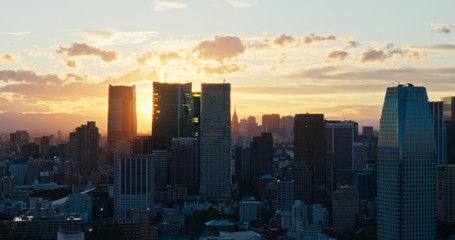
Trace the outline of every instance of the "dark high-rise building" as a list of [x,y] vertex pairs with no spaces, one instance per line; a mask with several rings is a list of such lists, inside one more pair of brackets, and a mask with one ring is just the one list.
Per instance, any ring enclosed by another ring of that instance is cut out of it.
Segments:
[[198,146],[196,138],[173,138],[172,141],[172,176],[171,183],[178,186],[187,187],[189,192],[192,194],[196,194],[198,187],[198,171],[199,173],[198,164]]
[[294,116],[282,116],[280,120],[280,128],[281,136],[283,136],[284,137],[286,141],[293,141],[294,135]]
[[379,130],[377,170],[378,198],[377,225],[378,239],[436,239],[436,152],[433,122],[425,87],[414,87],[411,83],[407,86],[401,85],[394,87],[388,87],[382,111]]
[[14,146],[18,148],[19,148],[29,143],[29,135],[27,131],[16,131],[15,133],[11,133],[10,136],[10,143]]
[[369,138],[373,138],[374,136],[374,130],[372,126],[363,126],[362,131],[362,135],[365,137]]
[[91,171],[96,170],[98,167],[99,161],[98,157],[99,145],[99,131],[94,122],[87,122],[87,124],[79,127],[72,133],[73,135],[70,141],[74,141],[70,144],[74,145],[74,151],[72,157],[75,168],[77,172],[82,175],[90,175]]
[[131,149],[130,147],[131,154],[152,154],[152,137],[150,136],[137,136],[133,138],[131,142]]
[[154,141],[159,141],[163,143],[159,144],[169,149],[172,143],[172,138],[187,137],[193,136],[192,127],[193,122],[191,118],[191,89],[192,83],[187,83],[183,84],[179,83],[167,83],[153,82],[153,109],[152,132],[152,136],[154,137]]
[[38,158],[39,156],[39,146],[34,143],[28,143],[30,144],[23,145],[22,148],[22,154],[25,159],[34,158]]
[[280,132],[280,115],[278,114],[264,114],[262,117],[262,124],[265,128],[265,132],[269,132],[273,134],[279,134]]
[[236,181],[249,181],[251,180],[250,171],[250,147],[246,145],[241,145],[243,146],[236,145],[234,149],[235,163],[235,177]]
[[128,155],[117,153],[116,152],[115,159],[114,200],[114,216],[124,216],[127,210],[149,211],[153,210],[155,185],[154,180],[155,166],[153,156],[148,154]]
[[444,122],[444,102],[440,101],[434,101],[430,102],[430,108],[432,115],[434,126],[434,132],[436,145],[437,163],[440,164],[446,164],[447,160],[446,155],[447,151],[446,146],[447,148],[447,142],[446,130]]
[[323,190],[326,179],[326,149],[327,145],[326,138],[326,126],[323,114],[310,114],[299,114],[295,115],[294,138],[294,156],[296,162],[303,162],[303,164],[314,172],[314,180],[317,190]]
[[45,159],[48,158],[49,155],[48,154],[50,145],[49,142],[49,137],[47,136],[42,136],[40,140],[40,156]]
[[444,102],[444,122],[446,130],[446,137],[447,141],[446,152],[446,160],[447,164],[455,164],[455,97],[444,97],[440,100]]
[[254,137],[252,142],[250,143],[251,155],[250,153],[251,158],[250,163],[250,176],[252,181],[255,182],[261,177],[267,174],[272,174],[273,156],[273,140],[272,133],[262,133],[260,137]]
[[326,128],[327,152],[331,152],[335,153],[335,158],[336,162],[335,164],[337,169],[353,169],[354,165],[354,147],[356,122],[348,121],[340,122],[342,121],[326,121]]
[[115,86],[109,85],[108,117],[108,147],[110,151],[116,151],[118,147],[125,147],[131,139],[136,136],[137,132],[136,97],[135,86]]
[[230,93],[231,88],[230,84],[202,84],[201,101],[201,125],[200,148],[200,167],[201,171],[200,188],[201,194],[213,197],[225,197],[230,198],[231,194],[231,128],[230,105]]
[[199,144],[200,138],[199,140],[200,134],[200,107],[201,93],[199,92],[192,92],[192,96],[191,100],[192,104],[191,103],[191,108],[190,112],[192,113],[192,137],[197,138],[198,140],[198,146]]
[[276,200],[277,198],[277,210],[287,211],[291,211],[292,207],[292,205],[294,202],[294,181],[290,179],[282,179],[277,181],[277,189],[276,191],[277,195]]
[[455,221],[455,165],[451,164],[452,165],[438,165],[436,170],[437,182],[437,213],[438,221],[450,223]]
[[[288,170],[285,174],[287,179],[292,179],[294,188],[293,193],[294,200],[300,200],[309,205],[316,201],[315,196],[314,171],[309,167],[305,166],[300,162],[295,162],[292,166],[292,168]],[[321,199],[317,199],[317,202],[321,202]]]
[[341,233],[355,228],[356,216],[359,212],[359,197],[358,192],[356,188],[352,186],[343,186],[335,191],[333,194],[333,202],[332,200],[333,208],[333,227],[336,232]]

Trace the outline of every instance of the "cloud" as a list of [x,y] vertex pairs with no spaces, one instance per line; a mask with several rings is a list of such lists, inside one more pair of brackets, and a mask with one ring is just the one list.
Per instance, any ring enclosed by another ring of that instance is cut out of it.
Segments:
[[433,83],[452,83],[455,78],[455,68],[415,68],[410,67],[406,68],[386,68],[366,70],[357,68],[349,68],[338,66],[330,66],[326,67],[306,69],[301,69],[284,76],[293,79],[298,79],[313,80],[319,82],[323,80],[329,83],[333,83],[337,81],[364,82],[367,80],[371,82],[378,81],[393,84],[397,81],[404,82],[427,82],[431,81]]
[[7,35],[28,35],[32,33],[30,32],[2,32],[2,34]]
[[137,68],[121,74],[119,75],[110,75],[105,78],[103,82],[105,84],[127,84],[136,83],[144,81],[156,81],[160,80],[160,76],[159,75],[155,70],[149,71],[142,70]]
[[434,25],[434,29],[439,32],[441,33],[445,33],[446,34],[450,33],[453,28],[455,28],[455,24],[451,24],[453,25]]
[[253,6],[257,3],[256,2],[255,0],[242,0],[244,1],[236,0],[226,0],[226,1],[230,6],[240,8],[248,8]]
[[347,49],[353,47],[351,48],[355,48],[360,45],[360,43],[356,41],[352,40],[350,40],[346,42],[343,48],[343,49]]
[[362,53],[360,57],[360,62],[363,63],[368,63],[381,62],[382,64],[387,57],[387,55],[381,50],[372,49],[368,49],[368,50]]
[[236,64],[230,64],[228,65],[223,65],[215,67],[205,67],[202,69],[205,73],[210,74],[231,74],[237,72],[243,72],[246,70],[247,66],[246,64],[240,66]]
[[79,34],[86,38],[89,42],[93,42],[100,46],[105,46],[121,44],[139,44],[156,37],[160,33],[152,31],[136,31],[126,32],[114,30],[108,30],[104,30],[88,31],[82,32]]
[[176,9],[184,9],[188,7],[188,4],[186,3],[173,2],[165,1],[156,1],[155,4],[156,5],[152,8],[156,11],[166,11]]
[[0,70],[0,81],[7,82],[13,81],[16,82],[25,82],[37,84],[59,84],[63,82],[65,80],[62,80],[59,76],[55,74],[51,74],[39,75],[34,72],[35,71],[23,70],[14,71],[12,70]]
[[193,50],[193,52],[197,53],[199,58],[206,60],[215,60],[219,62],[223,62],[223,61],[238,57],[240,55],[245,51],[246,47],[241,39],[235,36],[214,36],[214,40],[208,40],[200,42]]
[[285,60],[287,59],[287,54],[283,52],[283,53],[280,54],[278,63],[271,66],[270,71],[275,71],[284,61]]
[[340,62],[344,61],[349,56],[348,52],[344,51],[331,51],[328,56],[324,59],[324,61],[329,62],[335,61]]
[[331,35],[322,36],[316,35],[312,33],[310,33],[303,37],[302,40],[303,44],[310,44],[314,42],[327,41],[336,41],[336,40],[335,36]]
[[49,58],[49,59],[53,59],[54,57],[54,55],[50,53],[39,51],[30,51],[29,54],[31,56],[43,56]]
[[291,36],[289,36],[285,34],[281,34],[281,35],[277,37],[272,41],[277,45],[282,46],[286,46],[294,43],[298,40],[297,39]]
[[77,63],[75,60],[76,58],[84,56],[96,56],[100,57],[102,61],[108,63],[117,60],[119,53],[115,51],[106,51],[96,47],[88,45],[87,43],[83,43],[73,42],[70,47],[65,47],[61,45],[55,51],[60,54],[66,54],[64,60],[65,65],[72,68],[77,68]]
[[153,51],[147,52],[141,55],[143,56],[139,58],[137,58],[137,62],[141,65],[145,65],[148,60],[151,60],[155,58],[159,60],[161,64],[165,65],[170,61],[174,59],[178,59],[181,58],[181,57],[178,52],[172,51],[158,50]]
[[14,64],[18,62],[21,57],[19,53],[13,55],[9,54],[0,54],[0,62],[8,63],[12,63]]
[[420,61],[422,62],[426,60],[426,55],[422,52],[418,52],[416,51],[412,52],[406,49],[403,49],[399,47],[392,45],[394,44],[389,43],[386,48],[389,50],[388,55],[388,57],[396,60],[397,59],[405,59],[413,61]]
[[410,48],[420,49],[423,50],[440,51],[455,51],[455,45],[447,44],[442,44],[444,45],[439,45],[421,46],[410,46]]

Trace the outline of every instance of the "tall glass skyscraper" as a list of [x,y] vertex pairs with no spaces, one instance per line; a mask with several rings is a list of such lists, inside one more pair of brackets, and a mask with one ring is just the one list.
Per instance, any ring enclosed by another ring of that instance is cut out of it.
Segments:
[[378,239],[436,239],[436,178],[435,174],[436,158],[436,152],[433,123],[425,87],[414,87],[411,83],[407,86],[401,85],[388,88],[386,94],[381,117],[378,144],[377,176],[378,180],[378,213],[377,224]]
[[231,142],[230,92],[231,88],[230,84],[201,84],[201,103],[200,148],[200,192],[204,195],[214,197],[223,197],[230,198],[231,194],[231,149],[230,151]]

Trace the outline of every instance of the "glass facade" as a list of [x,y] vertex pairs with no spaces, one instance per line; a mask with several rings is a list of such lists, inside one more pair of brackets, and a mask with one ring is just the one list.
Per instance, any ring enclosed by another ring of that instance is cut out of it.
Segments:
[[378,144],[378,159],[377,164],[378,186],[378,217],[377,221],[378,233],[378,239],[436,239],[436,180],[435,176],[436,154],[433,122],[425,87],[415,87],[410,84],[406,86],[400,85],[387,89],[381,117]]

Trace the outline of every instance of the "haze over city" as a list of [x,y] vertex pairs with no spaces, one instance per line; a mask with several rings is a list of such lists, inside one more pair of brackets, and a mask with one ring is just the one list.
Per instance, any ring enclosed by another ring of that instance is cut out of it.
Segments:
[[260,119],[261,114],[278,113],[283,116],[306,112],[323,113],[328,120],[356,120],[361,125],[379,126],[380,113],[386,87],[409,82],[426,87],[431,101],[453,94],[455,71],[453,1],[441,1],[437,4],[423,1],[383,1],[374,3],[362,1],[332,1],[328,2],[239,0],[213,1],[87,1],[71,2],[49,1],[8,1],[2,3],[0,42],[0,129],[5,132],[18,129],[53,131],[69,131],[88,120],[95,121],[104,135],[107,130],[107,96],[109,84],[136,84],[138,133],[151,133],[152,81],[193,82],[194,90],[199,90],[200,83],[220,83],[225,80],[232,85],[231,112],[235,107],[240,119],[252,115]]

